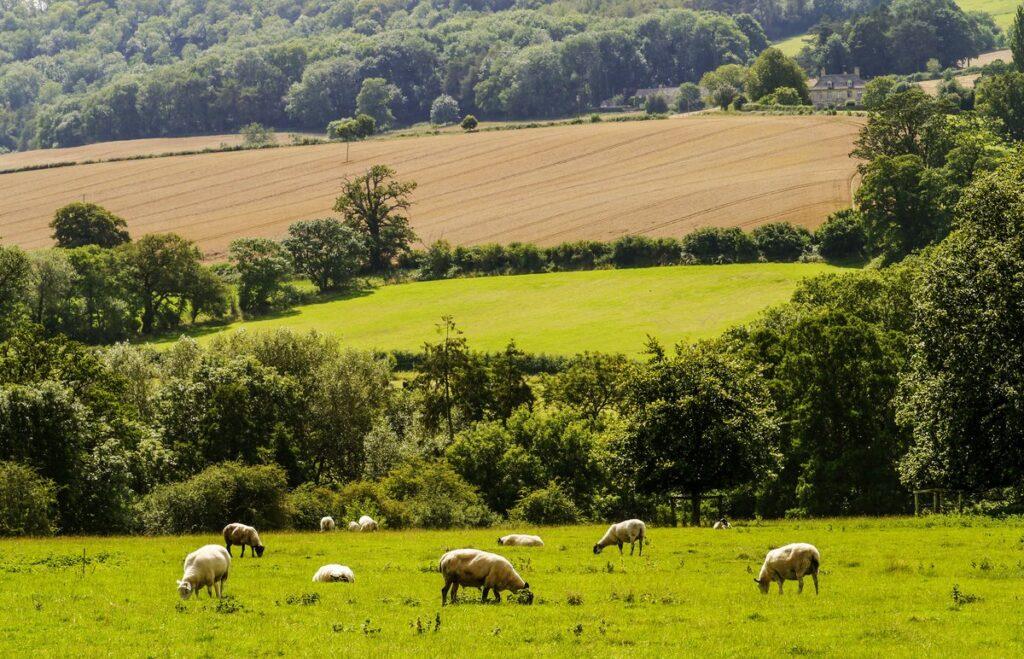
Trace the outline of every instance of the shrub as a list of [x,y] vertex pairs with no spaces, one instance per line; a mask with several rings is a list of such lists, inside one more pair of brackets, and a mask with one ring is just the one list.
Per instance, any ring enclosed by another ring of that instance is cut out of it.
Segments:
[[816,232],[815,237],[819,252],[824,258],[829,259],[863,258],[866,246],[866,235],[862,220],[858,212],[852,209],[843,209],[832,214]]
[[420,279],[442,279],[451,275],[454,264],[451,245],[445,240],[438,240],[431,244],[422,257],[420,264]]
[[54,529],[54,517],[56,506],[56,490],[53,482],[40,476],[28,466],[14,462],[0,462],[0,536],[39,535],[50,535]]
[[691,82],[680,84],[677,102],[677,110],[680,112],[687,112],[701,109],[703,106],[701,99],[701,94],[699,86]]
[[668,112],[668,104],[664,96],[657,94],[646,98],[644,107],[647,114],[663,114]]
[[534,524],[546,524],[550,525],[565,524],[573,524],[580,521],[580,512],[572,500],[557,481],[551,481],[547,486],[529,493],[521,497],[510,513],[511,518],[528,522]]
[[737,227],[727,228],[707,227],[693,231],[682,239],[682,250],[700,262],[707,263],[729,263],[750,262],[756,260],[757,254],[757,248],[752,238]]
[[545,249],[545,258],[551,269],[562,271],[571,270],[588,270],[600,265],[607,261],[611,252],[611,246],[603,241],[582,241],[562,243]]
[[387,496],[379,484],[365,481],[352,482],[341,489],[331,486],[306,483],[299,486],[288,495],[288,504],[291,514],[291,526],[297,530],[319,530],[319,520],[326,515],[332,516],[340,528],[345,528],[349,520],[356,520],[364,514],[372,517],[384,528],[402,528],[409,525],[410,519],[404,505]]
[[793,106],[801,105],[802,101],[800,93],[793,87],[779,87],[769,94],[760,98],[757,104],[768,105]]
[[795,261],[799,258],[811,241],[811,233],[802,227],[797,227],[788,222],[777,222],[763,225],[754,229],[751,236],[759,250],[767,261]]
[[463,130],[467,131],[471,131],[476,129],[478,125],[478,122],[474,115],[466,115],[461,122],[461,126]]
[[618,268],[645,267],[678,263],[681,255],[681,248],[679,242],[670,238],[662,238],[654,239],[641,236],[631,236],[627,235],[616,240],[611,246],[611,261]]
[[545,255],[535,244],[514,242],[505,246],[505,256],[506,266],[509,272],[516,274],[543,272],[545,264]]
[[264,146],[272,144],[276,141],[274,130],[259,123],[253,122],[243,127],[240,132],[245,147],[252,148]]
[[277,465],[248,466],[235,462],[227,462],[212,466],[188,480],[157,487],[138,504],[141,529],[148,534],[200,532],[219,532],[228,522],[240,522],[262,528],[282,528],[287,526],[290,518],[287,502],[286,478],[283,470]]
[[383,482],[383,487],[388,497],[398,500],[406,505],[412,525],[425,528],[480,527],[491,525],[495,520],[494,515],[484,504],[474,488],[465,481],[445,462],[414,461],[404,465],[393,471]]

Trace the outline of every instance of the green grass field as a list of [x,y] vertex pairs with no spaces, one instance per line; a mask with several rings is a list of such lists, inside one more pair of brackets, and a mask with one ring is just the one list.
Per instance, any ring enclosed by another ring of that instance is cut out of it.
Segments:
[[426,340],[435,340],[435,327],[443,315],[452,315],[475,349],[500,350],[513,338],[519,347],[530,352],[568,354],[586,350],[631,353],[642,352],[647,334],[667,343],[714,336],[731,326],[753,319],[762,308],[788,300],[799,279],[838,269],[822,264],[768,264],[686,266],[457,279],[384,286],[358,296],[301,306],[279,316],[202,330],[196,334],[202,341],[217,333],[243,327],[253,331],[285,326],[300,331],[313,329],[339,338],[346,346],[368,349],[418,350]]
[[[860,656],[1013,656],[1024,652],[1024,631],[1021,626],[1021,582],[1024,575],[1024,522],[939,517],[914,519],[853,519],[766,523],[727,530],[651,528],[643,557],[620,556],[614,548],[594,557],[590,548],[605,528],[594,526],[542,528],[545,548],[503,548],[496,546],[497,529],[388,532],[373,534],[263,533],[266,552],[262,559],[235,557],[223,600],[179,600],[175,587],[185,554],[206,542],[220,542],[216,535],[146,538],[65,538],[0,540],[0,655],[69,656],[241,656],[339,654],[350,656],[505,656],[527,654],[594,656],[777,656],[794,654]],[[459,604],[441,609],[437,560],[444,550],[467,545],[494,550],[509,557],[537,596],[532,607],[513,603],[479,605],[479,590],[465,589]],[[789,581],[784,595],[761,596],[752,580],[767,549],[792,541],[814,542],[822,552],[821,594],[815,597],[810,579],[802,596]],[[332,561],[351,566],[357,575],[355,584],[312,584],[316,568]],[[958,605],[951,594],[956,584],[961,597]]]

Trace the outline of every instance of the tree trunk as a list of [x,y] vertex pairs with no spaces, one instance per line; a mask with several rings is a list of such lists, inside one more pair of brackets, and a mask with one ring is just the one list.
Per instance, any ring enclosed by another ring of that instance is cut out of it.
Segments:
[[701,494],[700,492],[691,493],[691,525],[695,527],[700,527],[700,516]]
[[142,333],[147,334],[151,333],[153,326],[155,313],[154,304],[151,298],[147,298],[144,308],[142,319]]

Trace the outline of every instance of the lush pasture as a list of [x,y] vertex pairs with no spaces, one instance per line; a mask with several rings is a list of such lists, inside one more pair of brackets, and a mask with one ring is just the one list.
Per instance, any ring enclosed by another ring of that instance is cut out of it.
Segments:
[[476,350],[500,350],[512,338],[526,351],[559,354],[575,353],[584,350],[637,353],[643,350],[648,334],[668,344],[718,335],[726,328],[750,320],[764,307],[788,300],[799,279],[838,269],[824,264],[760,264],[670,267],[441,280],[380,287],[365,295],[301,306],[278,317],[230,325],[226,332],[242,327],[252,331],[286,326],[300,332],[311,329],[340,338],[346,346],[370,349],[418,350],[424,341],[435,339],[435,326],[443,315],[453,316]]
[[[1021,612],[1024,548],[1022,523],[937,518],[876,520],[860,519],[767,523],[718,533],[707,529],[653,529],[643,557],[620,557],[614,549],[595,557],[589,549],[604,527],[540,528],[548,546],[537,549],[496,547],[499,530],[381,532],[377,534],[264,533],[267,554],[261,559],[235,558],[223,600],[179,601],[175,588],[184,554],[203,543],[220,541],[215,535],[153,538],[61,538],[0,541],[0,654],[95,655],[105,654],[234,656],[316,654],[331,652],[444,656],[501,655],[513,652],[623,656],[835,654],[863,656],[1007,656],[1024,651]],[[466,546],[495,549],[511,558],[538,597],[533,607],[510,603],[479,605],[477,589],[465,589],[460,604],[441,609],[436,561],[445,549]],[[783,595],[762,596],[751,581],[767,548],[796,540],[814,542],[822,551],[821,595],[816,597],[809,579],[801,597],[791,582]],[[327,562],[341,562],[355,569],[356,584],[312,584],[313,571]],[[959,605],[951,595],[955,584],[960,594]]]

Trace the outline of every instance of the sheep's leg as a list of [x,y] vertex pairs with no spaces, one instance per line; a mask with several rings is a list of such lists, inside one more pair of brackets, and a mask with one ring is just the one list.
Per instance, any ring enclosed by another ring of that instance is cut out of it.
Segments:
[[501,596],[499,591],[495,589],[494,592],[495,600],[496,604],[501,602]]
[[455,582],[453,585],[450,598],[450,603],[455,603],[457,599],[457,596],[460,586],[458,582]]
[[620,552],[620,556],[623,555],[623,544],[620,540],[617,544]]
[[247,545],[243,544],[241,546],[241,552],[240,557],[244,557],[245,553],[246,546]]
[[446,581],[444,585],[441,590],[442,600],[442,606],[446,605],[446,599],[449,590],[451,586],[451,582]]
[[819,592],[818,580],[818,576],[817,572],[813,572],[811,576],[814,584],[816,596]]
[[229,542],[226,543],[226,548],[229,554],[229,556],[231,556],[231,552],[232,544]]
[[798,594],[802,594],[803,587],[804,585],[803,576],[801,576],[797,578],[798,584]]
[[639,555],[642,557],[643,548],[644,542],[644,537],[640,535],[639,542],[640,547],[639,551]]
[[784,579],[780,576],[778,580],[779,592],[780,595],[784,594],[783,593],[783,589]]
[[632,555],[633,557],[636,545],[636,544],[635,540],[631,542],[631,557]]
[[482,597],[481,601],[486,604],[487,602],[487,598],[490,588],[489,586],[484,586],[482,590]]

